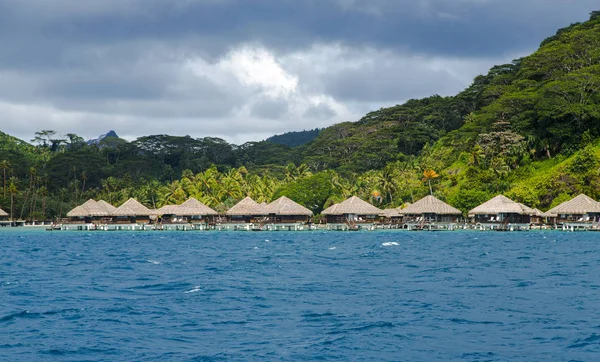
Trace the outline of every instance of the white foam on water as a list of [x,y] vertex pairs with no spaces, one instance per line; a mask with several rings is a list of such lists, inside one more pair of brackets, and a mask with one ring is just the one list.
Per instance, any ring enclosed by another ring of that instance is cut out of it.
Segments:
[[385,242],[380,245],[384,246],[396,246],[400,245],[396,242]]
[[258,250],[260,248],[255,246],[254,249],[254,250]]
[[335,250],[336,249],[335,245],[334,247],[330,247],[329,250]]
[[195,293],[201,291],[201,290],[200,286],[196,286],[192,289],[184,292],[184,294],[186,294]]
[[265,242],[270,242],[270,240],[269,239],[265,239]]
[[155,265],[163,264],[161,262],[152,260],[146,260],[146,261]]

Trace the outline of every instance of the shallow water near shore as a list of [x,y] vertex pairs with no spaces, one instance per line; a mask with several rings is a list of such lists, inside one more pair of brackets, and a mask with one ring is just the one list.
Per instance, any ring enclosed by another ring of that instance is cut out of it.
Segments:
[[600,352],[600,233],[524,232],[405,232],[401,231],[343,232],[55,232],[0,229],[0,360],[20,361],[43,360],[85,361],[174,360],[409,360],[528,361],[535,360],[596,360]]

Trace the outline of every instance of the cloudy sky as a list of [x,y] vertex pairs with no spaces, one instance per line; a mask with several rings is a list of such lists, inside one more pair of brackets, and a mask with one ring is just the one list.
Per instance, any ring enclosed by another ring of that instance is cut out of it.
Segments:
[[194,137],[217,136],[235,143],[263,139],[276,133],[327,126],[342,121],[356,121],[368,111],[433,94],[452,95],[468,86],[474,76],[486,72],[490,66],[506,62],[534,51],[541,40],[573,22],[588,20],[590,11],[600,9],[595,0],[0,0],[0,130],[29,141],[36,130],[47,129],[93,138],[113,128],[121,137],[129,139],[151,134],[190,135]]

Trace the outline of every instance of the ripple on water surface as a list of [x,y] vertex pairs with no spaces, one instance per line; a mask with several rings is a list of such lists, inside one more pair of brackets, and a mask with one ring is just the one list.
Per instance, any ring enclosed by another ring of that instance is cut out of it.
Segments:
[[43,360],[302,360],[329,359],[352,360],[467,360],[471,361],[596,360],[600,352],[599,300],[600,274],[596,271],[600,263],[599,234],[594,233],[376,232],[343,233],[303,232],[228,233],[206,232],[91,233],[0,230],[0,360],[20,361]]

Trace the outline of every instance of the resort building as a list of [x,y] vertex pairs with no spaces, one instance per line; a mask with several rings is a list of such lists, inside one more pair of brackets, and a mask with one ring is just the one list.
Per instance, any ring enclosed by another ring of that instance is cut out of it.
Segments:
[[177,223],[182,224],[188,224],[188,218],[185,216],[191,214],[192,211],[180,205],[166,205],[156,210],[157,222],[164,224],[173,224]]
[[529,224],[531,221],[531,215],[534,214],[534,210],[522,204],[516,202],[502,195],[499,195],[469,211],[469,217],[471,217],[474,223],[487,224]]
[[230,222],[239,223],[251,223],[255,222],[259,219],[263,222],[267,215],[268,214],[263,205],[259,204],[250,197],[246,197],[238,203],[225,212]]
[[353,224],[358,223],[374,223],[379,215],[382,213],[382,210],[355,196],[353,196],[348,199],[338,204],[333,205],[323,211],[322,215],[326,217],[326,223],[349,223]]
[[592,222],[600,220],[600,203],[596,201],[584,194],[580,194],[571,200],[564,202],[549,210],[547,213],[556,214],[558,223],[569,222]]
[[196,224],[209,222],[209,217],[215,217],[218,213],[194,198],[187,199],[187,201],[180,205],[166,205],[156,210],[156,215],[160,218],[160,222],[164,224],[172,223],[185,224],[189,223]]
[[192,197],[179,206],[186,208],[190,213],[185,215],[191,223],[197,223],[212,222],[218,214],[218,212],[209,207],[195,198]]
[[313,212],[307,208],[284,196],[283,196],[263,207],[265,211],[269,216],[270,222],[279,223],[308,223],[313,214]]
[[68,221],[69,224],[92,223],[110,223],[112,211],[117,209],[104,201],[98,202],[90,198],[89,200],[73,209],[67,213]]
[[400,224],[402,221],[402,216],[398,210],[398,209],[393,208],[395,209],[384,209],[380,215],[379,215],[383,224]]
[[400,210],[400,214],[404,215],[403,222],[407,223],[456,223],[462,215],[461,211],[455,208],[431,195],[429,195]]
[[124,224],[145,224],[150,223],[151,216],[156,216],[156,210],[151,210],[146,207],[133,198],[129,198],[125,203],[120,206],[114,211],[112,213],[113,219],[113,223]]
[[74,208],[67,213],[68,220],[67,220],[69,224],[82,224],[86,222],[86,218],[89,218],[89,212],[86,208],[81,205],[79,205]]
[[112,215],[113,213],[117,208],[109,203],[103,200],[100,200],[96,203],[100,206],[105,210],[107,211],[108,215]]
[[9,214],[0,208],[0,220],[7,220],[9,216]]

